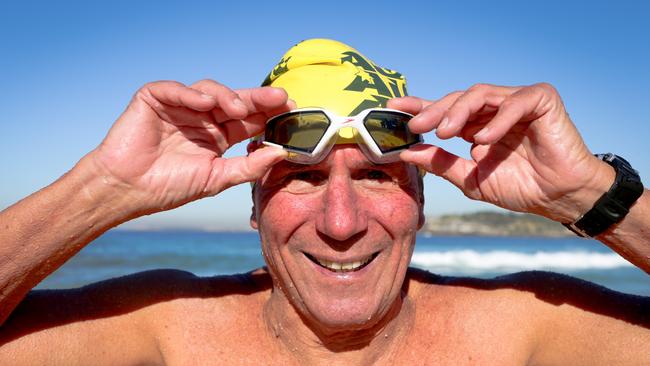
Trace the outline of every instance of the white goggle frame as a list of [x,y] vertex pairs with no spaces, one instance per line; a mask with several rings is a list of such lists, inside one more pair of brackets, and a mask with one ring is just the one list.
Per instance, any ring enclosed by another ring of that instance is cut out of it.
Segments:
[[403,149],[396,150],[388,152],[382,152],[378,145],[367,130],[363,120],[372,112],[392,112],[411,117],[412,119],[413,115],[402,111],[386,108],[372,108],[364,110],[355,116],[351,117],[347,116],[340,116],[326,109],[320,108],[300,108],[271,117],[267,122],[280,117],[298,112],[321,112],[326,115],[330,122],[329,126],[311,153],[289,147],[266,141],[261,141],[265,145],[279,148],[289,152],[288,160],[299,163],[306,164],[316,164],[323,160],[329,153],[335,144],[340,130],[344,128],[348,128],[355,129],[354,138],[362,151],[371,162],[378,164],[384,164],[399,161],[399,156],[400,152],[415,144],[423,142],[422,136],[418,135],[418,142],[405,145]]

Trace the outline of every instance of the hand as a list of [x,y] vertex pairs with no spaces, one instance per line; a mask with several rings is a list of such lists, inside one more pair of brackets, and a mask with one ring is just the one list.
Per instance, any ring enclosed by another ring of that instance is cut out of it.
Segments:
[[412,97],[389,100],[388,107],[402,110],[416,115],[409,123],[410,129],[417,134],[435,130],[438,138],[447,139],[458,136],[471,143],[471,160],[466,160],[433,145],[415,146],[401,154],[402,159],[446,179],[458,187],[467,197],[488,202],[513,211],[536,213],[561,222],[572,222],[590,209],[595,202],[612,185],[615,175],[614,170],[591,154],[569,117],[556,90],[548,84],[540,84],[524,87],[508,87],[478,84],[463,92],[454,92],[434,102]]
[[215,194],[233,185],[254,180],[263,175],[270,166],[284,158],[285,152],[277,149],[259,149],[247,156],[228,159],[221,158],[225,151],[234,144],[261,133],[264,129],[266,120],[271,116],[292,109],[285,90],[270,87],[247,89],[234,91],[214,81],[205,80],[188,87],[176,82],[163,81],[147,84],[136,93],[126,110],[116,122],[101,145],[91,153],[89,161],[97,175],[128,197],[132,209],[140,214],[170,209],[196,199]]

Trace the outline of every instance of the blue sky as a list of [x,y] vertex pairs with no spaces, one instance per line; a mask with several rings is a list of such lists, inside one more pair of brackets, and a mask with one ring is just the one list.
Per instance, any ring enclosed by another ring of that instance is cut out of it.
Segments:
[[[650,149],[646,140],[650,134],[647,108],[650,98],[650,31],[647,26],[650,7],[643,2],[617,2],[615,6],[602,2],[463,2],[334,2],[219,2],[140,2],[134,1],[88,2],[4,2],[0,6],[0,80],[3,86],[0,101],[0,208],[6,207],[58,178],[99,143],[136,90],[144,83],[165,78],[187,83],[210,77],[234,88],[257,86],[287,49],[300,40],[317,37],[333,38],[350,44],[380,65],[398,70],[407,76],[410,94],[430,99],[483,82],[507,85],[524,85],[546,80],[558,88],[571,116],[593,152],[614,152],[627,158],[650,182]],[[217,229],[246,227],[251,204],[248,185],[241,185],[216,197],[202,200],[173,211],[142,218],[126,225],[133,228],[176,226]],[[451,185],[434,176],[426,177],[427,214],[462,212],[491,208],[485,204],[469,201]],[[469,146],[457,141],[444,141],[440,145],[466,157]],[[243,154],[245,146],[236,146],[226,156]],[[435,141],[434,135],[426,135],[427,141]]]

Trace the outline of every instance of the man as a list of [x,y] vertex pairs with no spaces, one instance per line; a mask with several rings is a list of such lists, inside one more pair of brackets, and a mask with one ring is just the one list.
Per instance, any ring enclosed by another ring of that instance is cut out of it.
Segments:
[[[289,100],[284,90],[268,87],[233,91],[213,81],[203,80],[189,87],[173,82],[154,82],[141,88],[100,145],[57,182],[5,210],[0,217],[0,289],[0,364],[166,364],[175,365],[268,364],[603,365],[637,365],[650,363],[650,299],[617,293],[583,281],[551,273],[528,272],[487,280],[442,277],[408,268],[417,230],[423,225],[422,181],[417,167],[449,180],[467,195],[512,210],[539,214],[560,222],[573,223],[590,210],[616,179],[615,169],[589,152],[565,111],[556,90],[545,84],[522,87],[476,86],[432,102],[412,97],[392,99],[388,107],[417,115],[407,124],[413,134],[434,130],[439,138],[461,137],[471,143],[472,160],[464,160],[432,145],[417,144],[401,151],[400,160],[377,165],[370,160],[387,155],[389,148],[375,155],[363,144],[373,144],[357,131],[338,132],[338,142],[321,161],[297,149],[264,147],[252,142],[249,156],[227,159],[220,156],[233,144],[263,133],[267,119],[299,107],[320,107],[343,117],[340,123],[358,123],[357,113],[405,93],[404,79],[396,72],[380,68],[346,45],[328,40],[309,40],[292,47],[264,84],[284,88],[295,101]],[[29,292],[36,284],[105,230],[136,217],[170,209],[245,182],[254,182],[251,225],[259,231],[267,267],[239,276],[201,278],[179,271],[151,271],[71,290]],[[650,193],[640,190],[623,221],[609,224],[596,238],[644,270],[650,273]],[[292,143],[288,136],[305,130],[285,128],[286,146]],[[292,162],[300,155],[312,164]],[[282,127],[276,117],[268,129]],[[322,149],[309,145],[307,153]]]

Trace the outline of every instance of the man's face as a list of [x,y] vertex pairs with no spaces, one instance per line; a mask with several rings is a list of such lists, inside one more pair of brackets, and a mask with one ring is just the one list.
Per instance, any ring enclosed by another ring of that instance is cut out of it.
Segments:
[[423,224],[422,205],[416,168],[402,163],[375,165],[368,161],[355,145],[337,145],[323,162],[317,165],[301,165],[285,161],[275,165],[267,175],[257,183],[254,199],[255,205],[252,223],[260,232],[264,254],[275,283],[302,315],[329,328],[335,328],[360,326],[385,315],[399,294],[414,246],[416,230]]

